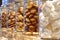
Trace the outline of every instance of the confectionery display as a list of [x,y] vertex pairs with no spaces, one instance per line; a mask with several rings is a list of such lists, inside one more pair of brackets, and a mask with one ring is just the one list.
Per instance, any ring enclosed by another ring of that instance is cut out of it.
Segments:
[[5,5],[1,5],[0,10],[0,40],[55,40],[60,39],[60,0],[50,0],[52,1],[44,0],[13,0],[13,1],[8,3]]

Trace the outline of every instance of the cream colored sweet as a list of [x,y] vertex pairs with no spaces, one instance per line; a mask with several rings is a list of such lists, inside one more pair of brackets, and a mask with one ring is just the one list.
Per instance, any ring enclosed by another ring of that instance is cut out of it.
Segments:
[[[43,29],[42,30],[44,31],[43,36],[44,38],[44,35],[48,37],[48,38],[51,37],[56,38],[60,38],[58,35],[60,32],[59,28],[60,30],[60,1],[58,0],[56,1],[45,1],[47,2],[43,5],[42,12],[43,15],[40,17],[40,22]],[[47,36],[48,34],[50,36]],[[47,35],[45,35],[46,33]],[[40,13],[40,15],[41,15],[41,14]]]

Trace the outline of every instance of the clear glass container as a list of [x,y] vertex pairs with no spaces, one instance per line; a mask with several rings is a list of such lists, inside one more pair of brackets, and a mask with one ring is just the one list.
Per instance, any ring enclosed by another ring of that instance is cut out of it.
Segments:
[[39,19],[38,6],[38,2],[37,4],[38,0],[25,0],[25,13],[24,20],[25,18],[24,23],[25,30],[24,28],[25,34],[30,35],[34,35],[38,34],[39,28]]
[[2,36],[0,37],[8,39],[7,38],[7,8],[5,6],[1,6],[1,16],[0,14],[1,18],[1,23],[0,27],[1,25],[1,29],[2,35],[1,33]]
[[16,11],[15,9],[16,13],[16,40],[24,40],[23,32],[24,30],[24,0],[18,0],[20,1],[15,0],[15,5],[16,3],[15,7]]
[[11,3],[9,3],[7,7],[8,7],[8,15],[7,13],[8,17],[7,15],[8,21],[8,28],[12,28],[10,29],[14,30],[16,26],[16,20],[15,13],[16,15],[15,11],[14,7],[15,9],[15,3],[13,2]]
[[24,31],[24,1],[22,0],[18,1],[15,1],[16,5],[16,30],[17,32],[21,32]]
[[0,28],[7,28],[6,24],[7,20],[6,16],[7,12],[6,9],[7,11],[6,7],[2,6],[1,17],[2,23],[2,27]]
[[7,19],[7,30],[8,38],[7,36],[8,40],[15,40],[15,36],[16,32],[15,34],[16,30],[15,31],[16,23],[16,19],[15,6],[15,2],[11,2],[13,3],[9,3],[6,7],[8,8]]

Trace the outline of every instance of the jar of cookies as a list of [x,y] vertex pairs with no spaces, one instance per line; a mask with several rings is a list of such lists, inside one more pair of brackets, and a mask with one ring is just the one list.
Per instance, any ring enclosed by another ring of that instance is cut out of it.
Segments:
[[24,31],[24,7],[23,9],[24,5],[24,1],[22,0],[18,1],[15,1],[16,5],[16,31],[20,31],[18,32],[23,31]]
[[2,21],[1,25],[2,23],[2,28],[7,28],[6,21],[7,23],[7,20],[6,15],[7,17],[6,13],[7,15],[7,11],[6,7],[2,6],[1,13],[1,23]]
[[14,29],[16,25],[15,22],[16,24],[15,19],[15,12],[14,7],[14,3],[10,3],[8,7],[8,17],[7,15],[8,19],[8,28],[10,28]]
[[0,14],[1,18],[1,26],[0,24],[1,28],[1,31],[2,35],[1,33],[2,37],[7,38],[7,7],[3,6],[1,6],[1,16]]
[[6,7],[8,8],[7,19],[8,19],[7,22],[8,27],[7,27],[8,39],[9,40],[15,40],[15,32],[16,22],[16,18],[15,14],[16,16],[15,9],[15,2],[11,2],[13,3],[9,3]]
[[29,34],[33,35],[38,34],[39,28],[38,30],[39,24],[39,19],[38,6],[38,2],[37,4],[38,0],[26,0],[25,3],[25,11],[24,9],[25,13],[24,20],[24,24],[25,26],[24,25],[25,28],[24,30],[26,35],[27,33],[29,36]]

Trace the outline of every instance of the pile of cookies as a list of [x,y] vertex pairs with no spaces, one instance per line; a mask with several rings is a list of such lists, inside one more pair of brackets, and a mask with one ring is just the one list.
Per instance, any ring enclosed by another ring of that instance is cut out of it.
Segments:
[[16,15],[16,22],[17,20],[16,24],[17,24],[16,30],[19,31],[23,31],[24,29],[23,30],[24,24],[23,22],[24,16],[23,12],[24,13],[23,7],[18,7],[18,9]]
[[6,16],[6,10],[4,9],[2,9],[1,15],[1,19],[2,23],[1,21],[2,25],[1,23],[2,27],[2,28],[6,28],[6,21],[7,23]]
[[11,28],[15,28],[16,24],[15,17],[15,12],[11,10],[9,10],[8,13],[8,27]]

